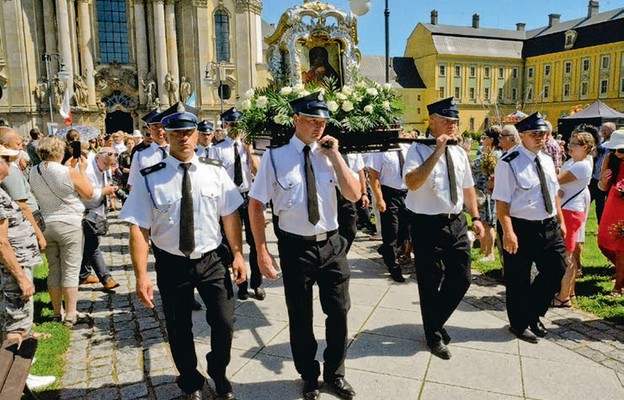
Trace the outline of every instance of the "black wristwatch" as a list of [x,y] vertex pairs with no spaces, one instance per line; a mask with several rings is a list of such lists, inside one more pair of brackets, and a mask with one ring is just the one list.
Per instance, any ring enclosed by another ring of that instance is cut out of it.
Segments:
[[474,217],[471,217],[471,221],[474,223],[476,221],[481,221],[481,218],[478,216]]

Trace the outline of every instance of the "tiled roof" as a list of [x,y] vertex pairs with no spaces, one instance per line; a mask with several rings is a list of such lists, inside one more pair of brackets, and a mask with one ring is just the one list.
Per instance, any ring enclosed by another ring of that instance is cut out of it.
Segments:
[[433,42],[439,54],[444,55],[455,55],[468,56],[506,58],[521,59],[523,42],[519,41],[502,40],[491,38],[478,38],[436,35],[438,36],[433,36]]
[[[426,88],[419,73],[416,68],[413,58],[401,57],[393,57],[391,60],[390,82],[394,88],[414,88],[421,89]],[[359,68],[359,73],[375,82],[381,84],[385,83],[385,56],[363,56]]]

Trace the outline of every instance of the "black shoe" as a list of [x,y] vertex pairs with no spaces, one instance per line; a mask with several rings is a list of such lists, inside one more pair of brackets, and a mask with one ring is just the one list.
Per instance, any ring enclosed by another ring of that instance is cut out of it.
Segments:
[[543,323],[538,319],[538,320],[530,324],[529,323],[529,328],[533,333],[539,337],[543,337],[547,336],[548,332]]
[[451,342],[451,338],[445,328],[440,328],[439,332],[442,337],[443,342],[446,346],[447,345]]
[[317,380],[304,380],[303,396],[305,400],[316,400],[320,399],[320,394],[319,385]]
[[202,310],[202,306],[200,302],[199,302],[195,299],[194,298],[192,307],[193,311],[197,311]]
[[539,340],[537,336],[532,332],[528,329],[525,329],[521,330],[510,326],[509,331],[513,334],[519,339],[525,341],[529,343],[538,343]]
[[254,288],[255,297],[256,299],[261,301],[265,299],[266,297],[266,293],[264,289],[265,288],[259,287],[255,289]]
[[200,389],[192,393],[189,394],[188,393],[186,398],[189,400],[203,400],[204,397],[203,396],[202,389]]
[[241,300],[245,300],[249,299],[249,294],[247,290],[243,290],[245,291],[239,289],[238,292],[238,298]]
[[391,278],[396,282],[402,283],[406,281],[401,272],[401,269],[399,268],[393,268],[390,272]]
[[432,354],[444,360],[448,360],[451,358],[451,354],[449,350],[443,341],[438,342],[433,344],[429,344],[430,349]]
[[227,378],[224,377],[220,379],[212,379],[215,383],[215,390],[217,395],[216,400],[235,400],[235,397],[232,391],[232,386],[230,382]]
[[350,400],[354,398],[356,394],[352,386],[346,381],[344,377],[337,377],[332,380],[326,381],[329,386],[339,397],[343,399]]

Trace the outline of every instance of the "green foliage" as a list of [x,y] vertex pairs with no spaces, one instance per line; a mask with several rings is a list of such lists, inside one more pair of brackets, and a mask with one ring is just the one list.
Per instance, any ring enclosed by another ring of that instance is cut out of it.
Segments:
[[292,117],[291,101],[314,92],[320,92],[327,103],[331,116],[328,122],[328,132],[339,131],[357,133],[365,133],[378,128],[386,128],[398,123],[405,107],[400,97],[395,90],[389,85],[382,86],[365,77],[357,77],[355,87],[345,86],[339,88],[336,80],[328,77],[323,81],[305,85],[288,86],[280,87],[273,82],[267,87],[249,90],[239,102],[237,106],[243,113],[238,129],[243,131],[251,139],[259,135],[276,132],[292,131],[294,125]]

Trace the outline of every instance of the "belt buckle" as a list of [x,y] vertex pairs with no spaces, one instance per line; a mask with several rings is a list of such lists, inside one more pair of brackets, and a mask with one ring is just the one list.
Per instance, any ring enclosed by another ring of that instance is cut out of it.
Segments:
[[327,239],[327,232],[326,232],[319,234],[315,235],[315,241],[318,242],[323,241]]

